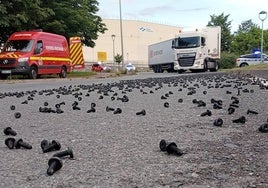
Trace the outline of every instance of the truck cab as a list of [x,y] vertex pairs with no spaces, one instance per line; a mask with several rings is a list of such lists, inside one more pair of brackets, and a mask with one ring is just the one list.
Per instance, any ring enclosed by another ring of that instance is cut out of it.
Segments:
[[[182,72],[186,70],[190,70],[194,72],[197,71],[204,71],[208,70],[213,71],[217,71],[218,67],[218,62],[220,55],[220,36],[219,27],[207,28],[203,30],[199,31],[197,30],[193,32],[181,32],[172,42],[172,47],[174,50],[175,58],[174,69]],[[215,31],[211,32],[212,28]]]

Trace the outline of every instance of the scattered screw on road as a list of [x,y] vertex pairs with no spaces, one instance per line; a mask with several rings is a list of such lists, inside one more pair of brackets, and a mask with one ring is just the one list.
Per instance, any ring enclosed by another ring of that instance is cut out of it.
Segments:
[[5,135],[9,135],[16,136],[17,135],[16,131],[11,128],[12,127],[6,127],[3,132],[4,132]]
[[69,146],[67,149],[67,150],[59,152],[54,154],[53,157],[60,157],[58,158],[69,156],[69,158],[74,158],[73,151]]
[[54,174],[54,173],[62,168],[63,164],[62,160],[60,158],[56,157],[53,157],[49,159],[48,164],[49,166],[47,170],[47,174],[50,176]]
[[159,144],[159,146],[162,152],[163,151],[167,151],[168,154],[173,154],[179,156],[183,155],[182,149],[181,151],[174,142],[166,142],[165,140],[161,140]]
[[15,138],[6,138],[5,140],[5,144],[9,149],[13,149],[14,147],[15,142]]
[[14,145],[16,149],[23,148],[28,149],[32,149],[32,146],[28,143],[23,141],[23,139],[19,139],[17,140],[16,140]]
[[61,145],[58,141],[52,140],[51,145],[50,143],[47,147],[43,148],[43,153],[44,153],[56,150],[60,150],[61,146]]

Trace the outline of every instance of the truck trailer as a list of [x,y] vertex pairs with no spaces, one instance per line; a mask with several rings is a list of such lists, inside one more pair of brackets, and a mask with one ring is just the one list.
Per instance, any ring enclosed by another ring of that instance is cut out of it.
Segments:
[[217,26],[210,26],[200,30],[197,29],[193,31],[179,31],[179,34],[175,38],[153,44],[148,47],[148,60],[149,68],[153,70],[156,73],[161,73],[165,70],[168,72],[172,72],[177,71],[181,73],[187,70],[194,72],[211,70],[209,71],[217,71],[219,67],[219,63],[221,48],[221,27]]

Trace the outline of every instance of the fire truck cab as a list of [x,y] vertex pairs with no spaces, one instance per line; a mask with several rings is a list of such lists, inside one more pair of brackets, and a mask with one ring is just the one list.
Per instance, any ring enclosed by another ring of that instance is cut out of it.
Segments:
[[71,69],[71,63],[69,51],[68,43],[65,37],[60,35],[39,31],[24,31],[13,33],[5,44],[0,55],[0,78],[5,79],[10,75],[28,75],[31,79],[35,79],[44,74],[58,74],[61,78],[65,78],[67,74]]

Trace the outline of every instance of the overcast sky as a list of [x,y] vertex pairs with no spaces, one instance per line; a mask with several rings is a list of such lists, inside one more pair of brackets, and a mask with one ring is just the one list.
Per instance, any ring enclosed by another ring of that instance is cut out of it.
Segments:
[[[258,16],[260,11],[268,11],[268,0],[121,0],[122,18],[125,19],[131,19],[151,22],[172,25],[187,28],[200,28],[205,27],[210,19],[210,15],[214,14],[217,16],[223,13],[226,15],[230,14],[229,21],[232,21],[232,31],[237,31],[238,25],[245,21],[250,19],[261,27],[261,22]],[[119,8],[119,0],[98,0],[100,12],[96,13],[104,19],[107,18],[120,19]],[[268,17],[264,22],[264,29],[268,29]]]

